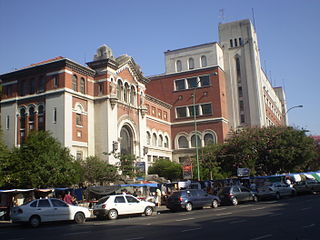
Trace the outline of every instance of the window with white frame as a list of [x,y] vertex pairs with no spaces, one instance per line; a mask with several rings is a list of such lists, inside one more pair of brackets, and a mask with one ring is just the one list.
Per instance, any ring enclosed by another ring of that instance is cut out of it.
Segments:
[[196,116],[201,116],[212,115],[212,104],[210,103],[205,103],[203,104],[192,105],[186,106],[181,106],[176,108],[176,116],[177,118],[192,117],[194,116],[194,109],[195,111]]
[[194,135],[196,134],[192,135],[191,140],[191,147],[201,147],[202,143],[201,145],[201,139],[199,135]]
[[176,70],[177,72],[181,72],[182,70],[182,62],[179,60],[177,60],[176,63]]
[[186,148],[190,147],[188,145],[188,141],[186,137],[184,136],[180,136],[178,139],[178,147],[181,148]]
[[165,136],[164,143],[164,147],[167,148],[169,147],[169,140],[167,136]]
[[185,107],[177,107],[176,110],[177,114],[177,118],[180,118],[187,117],[187,108]]
[[147,145],[150,145],[151,143],[151,136],[149,132],[147,132]]
[[157,146],[157,135],[154,133],[153,132],[152,139],[152,144],[153,146]]
[[204,136],[204,142],[205,146],[209,145],[210,144],[215,144],[216,142],[216,138],[214,134],[210,133],[206,133]]
[[160,134],[158,142],[158,146],[161,147],[163,146],[163,136],[161,135]]
[[201,105],[202,115],[212,115],[212,109],[211,104],[203,104]]
[[189,58],[188,60],[189,70],[194,69],[195,68],[194,63],[194,59],[193,58]]
[[184,79],[179,79],[175,80],[175,91],[198,88],[203,87],[210,86],[210,76],[208,75],[204,75],[200,76],[197,76],[191,77]]
[[77,151],[76,154],[76,160],[80,161],[83,160],[83,152],[81,151]]
[[207,65],[207,60],[206,56],[202,55],[204,56],[201,56],[201,65],[202,67],[206,67]]

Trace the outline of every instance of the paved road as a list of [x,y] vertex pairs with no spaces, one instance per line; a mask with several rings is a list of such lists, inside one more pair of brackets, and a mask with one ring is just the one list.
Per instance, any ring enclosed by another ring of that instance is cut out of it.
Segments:
[[216,209],[211,209],[195,210],[191,212],[179,212],[173,213],[167,212],[163,212],[159,215],[148,217],[126,217],[113,221],[103,221],[91,220],[82,225],[70,224],[71,223],[48,224],[44,225],[37,229],[32,229],[25,226],[18,226],[0,229],[0,239],[11,240],[43,239],[47,240],[54,239],[83,240],[99,239],[132,240],[149,239],[153,240],[168,239],[197,239],[233,239],[258,240],[262,239],[301,240],[316,240],[320,239],[320,195],[308,195],[292,198],[282,199],[279,201],[267,201],[255,203],[240,204],[239,206],[222,206]]

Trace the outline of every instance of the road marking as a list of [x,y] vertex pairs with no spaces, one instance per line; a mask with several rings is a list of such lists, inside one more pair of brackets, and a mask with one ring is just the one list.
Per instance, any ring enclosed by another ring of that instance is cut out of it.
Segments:
[[235,224],[240,223],[247,222],[247,220],[238,220],[230,222],[230,224]]
[[267,234],[262,236],[260,236],[249,240],[258,240],[272,237],[272,234]]
[[136,238],[131,238],[125,240],[135,240],[144,239],[144,237],[134,237]]
[[225,213],[217,214],[217,216],[221,216],[230,215],[232,214],[232,212],[229,212]]
[[265,208],[267,207],[260,207],[258,208],[254,208],[250,210],[260,210]]
[[308,228],[316,226],[314,225],[316,224],[311,224],[309,225],[304,226],[301,228]]
[[83,231],[85,232],[80,232],[68,233],[62,235],[67,236],[76,235],[83,234],[92,233],[89,231]]
[[215,209],[215,211],[218,211],[228,209],[226,208],[219,208]]
[[300,209],[302,211],[312,209],[311,207],[308,207]]
[[176,222],[185,221],[191,220],[196,218],[184,218],[186,219],[175,220]]
[[191,231],[200,230],[202,228],[192,228],[194,229],[189,229],[183,230],[180,232],[187,232]]

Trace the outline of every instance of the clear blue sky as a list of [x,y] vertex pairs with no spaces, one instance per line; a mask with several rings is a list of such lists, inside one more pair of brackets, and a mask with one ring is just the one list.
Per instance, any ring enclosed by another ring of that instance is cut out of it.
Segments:
[[[320,43],[320,0],[230,0],[226,1],[204,0],[191,1],[187,0],[89,0],[0,0],[0,75],[15,69],[58,56],[66,57],[82,64],[92,60],[97,48],[103,44],[110,46],[115,57],[126,53],[134,58],[141,67],[146,76],[164,73],[164,51],[211,42],[218,41],[218,23],[222,21],[226,22],[249,18],[253,19],[252,9],[254,9],[255,22],[260,48],[262,65],[266,70],[274,86],[284,86],[286,93],[288,108],[301,104],[305,107],[293,109],[288,113],[290,125],[309,130],[312,135],[320,135],[320,113],[319,108],[320,82],[319,65]],[[220,9],[224,9],[223,20],[221,16]]]

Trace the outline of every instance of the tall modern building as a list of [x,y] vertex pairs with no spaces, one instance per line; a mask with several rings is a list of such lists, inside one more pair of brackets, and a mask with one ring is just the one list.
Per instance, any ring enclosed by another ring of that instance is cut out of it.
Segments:
[[66,147],[70,148],[72,154],[79,160],[88,156],[97,155],[114,165],[118,161],[116,157],[117,153],[129,153],[137,156],[137,164],[144,170],[158,158],[168,158],[181,163],[195,155],[196,148],[211,143],[223,143],[232,129],[254,126],[282,125],[286,123],[285,115],[286,109],[285,96],[281,87],[273,87],[261,67],[258,44],[255,30],[249,19],[219,25],[219,41],[164,52],[165,73],[147,77],[143,75],[139,66],[132,57],[125,55],[117,57],[113,56],[111,48],[105,45],[98,48],[93,60],[84,66],[64,57],[58,57],[1,75],[3,91],[1,98],[1,126],[6,144],[11,147],[20,145],[31,130],[48,130]]

